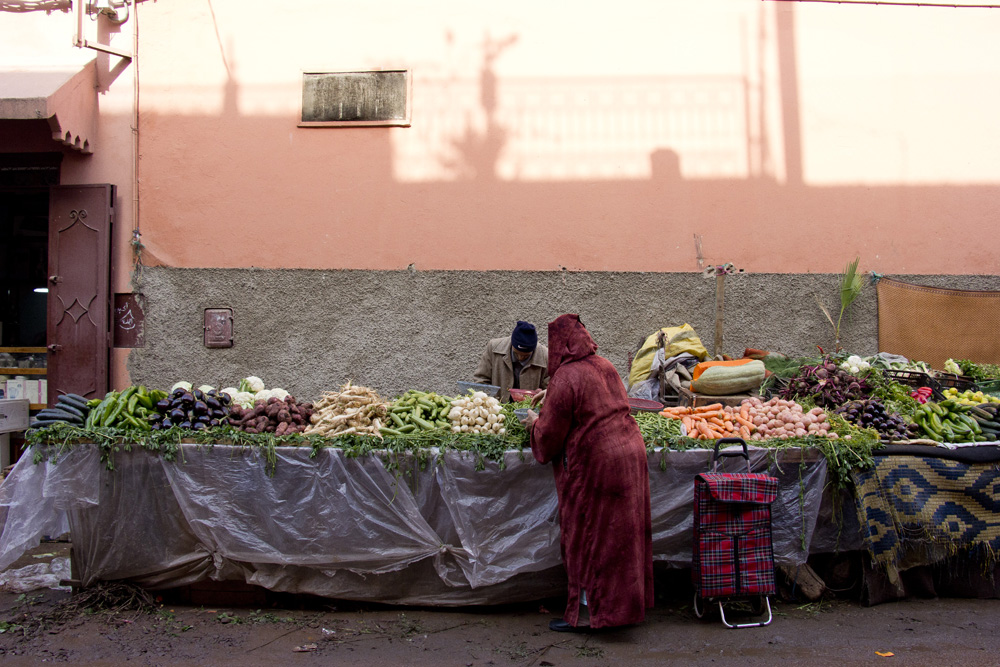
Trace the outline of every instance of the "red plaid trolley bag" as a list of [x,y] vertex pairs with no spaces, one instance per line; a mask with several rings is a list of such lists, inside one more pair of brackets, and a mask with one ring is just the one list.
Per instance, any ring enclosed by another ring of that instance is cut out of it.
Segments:
[[[717,441],[713,455],[711,472],[698,474],[695,479],[693,524],[694,528],[692,574],[695,590],[694,609],[699,619],[704,615],[705,602],[718,601],[723,624],[730,628],[766,626],[773,620],[768,597],[776,593],[771,525],[771,506],[777,495],[777,479],[768,475],[751,473],[746,442],[739,438],[725,438]],[[731,624],[726,620],[723,602],[748,600],[755,615],[763,614],[766,606],[767,620],[755,623]],[[719,457],[742,456],[746,461],[748,473],[718,473]],[[720,446],[727,443],[742,444],[742,451],[720,452]]]

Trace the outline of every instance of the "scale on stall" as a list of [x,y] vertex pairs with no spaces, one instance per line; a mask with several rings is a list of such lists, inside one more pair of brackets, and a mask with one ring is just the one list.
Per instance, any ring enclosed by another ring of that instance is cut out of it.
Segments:
[[500,387],[495,385],[475,383],[462,381],[458,381],[457,383],[459,390],[463,395],[471,391],[481,391],[492,397],[496,397],[499,393]]

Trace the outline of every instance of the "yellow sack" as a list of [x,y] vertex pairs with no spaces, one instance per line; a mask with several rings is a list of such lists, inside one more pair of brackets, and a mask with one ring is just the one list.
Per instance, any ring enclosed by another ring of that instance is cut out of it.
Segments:
[[686,323],[679,327],[665,327],[647,337],[633,358],[629,378],[629,387],[649,378],[652,363],[658,349],[662,346],[665,352],[665,359],[669,359],[674,356],[686,352],[702,360],[708,357],[708,353],[694,329]]

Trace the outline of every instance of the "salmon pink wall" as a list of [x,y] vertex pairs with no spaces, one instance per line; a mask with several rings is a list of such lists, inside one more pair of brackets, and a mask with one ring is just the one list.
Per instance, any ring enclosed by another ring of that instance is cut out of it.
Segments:
[[[991,236],[974,245],[950,242],[954,225],[992,225],[998,206],[1000,137],[992,120],[999,110],[1000,13],[985,10],[858,6],[723,0],[708,3],[631,1],[626,11],[609,12],[606,3],[576,3],[571,11],[520,0],[485,10],[466,2],[352,4],[301,2],[281,8],[244,0],[186,1],[141,4],[140,111],[142,229],[151,262],[182,267],[540,270],[697,271],[706,263],[730,261],[755,272],[835,272],[857,254],[875,271],[915,273],[980,273],[997,271],[997,242]],[[413,123],[407,128],[299,128],[301,72],[384,68],[412,69]]]

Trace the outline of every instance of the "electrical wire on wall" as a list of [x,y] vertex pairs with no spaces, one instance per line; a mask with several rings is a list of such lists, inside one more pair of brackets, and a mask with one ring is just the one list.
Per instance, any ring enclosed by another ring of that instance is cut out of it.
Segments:
[[139,77],[139,38],[138,1],[132,11],[133,24],[132,28],[133,42],[132,51],[133,81],[133,104],[131,124],[132,140],[132,233],[131,242],[133,266],[130,276],[130,282],[133,293],[141,300],[142,278],[142,253],[144,246],[141,241],[141,233],[139,229],[139,210],[140,206],[139,191],[140,182],[139,173],[139,94],[140,90]]
[[847,5],[875,5],[896,6],[919,7],[956,8],[989,9],[1000,9],[1000,5],[994,4],[965,4],[945,3],[923,2],[910,2],[886,0],[762,0],[773,2],[784,2],[817,3]]

